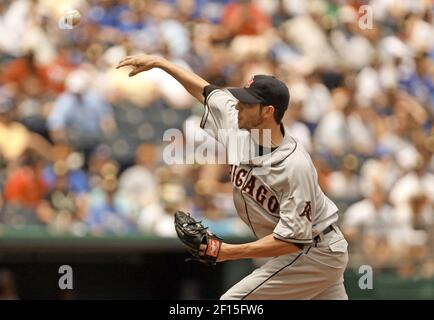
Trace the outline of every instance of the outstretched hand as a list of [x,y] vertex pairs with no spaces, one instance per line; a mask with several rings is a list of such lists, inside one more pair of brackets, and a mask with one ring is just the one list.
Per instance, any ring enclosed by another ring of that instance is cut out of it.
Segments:
[[158,62],[161,58],[157,56],[144,54],[140,54],[132,56],[128,56],[121,60],[117,66],[116,69],[127,66],[131,66],[134,68],[133,69],[129,74],[130,77],[142,72],[147,71],[157,66]]
[[133,67],[129,74],[130,77],[134,76],[139,73],[155,68],[159,68],[169,74],[176,80],[195,98],[203,104],[204,100],[203,91],[205,86],[209,85],[209,83],[198,75],[187,69],[182,68],[160,56],[156,55],[139,54],[132,56],[128,56],[120,61],[116,68],[117,69],[127,66]]

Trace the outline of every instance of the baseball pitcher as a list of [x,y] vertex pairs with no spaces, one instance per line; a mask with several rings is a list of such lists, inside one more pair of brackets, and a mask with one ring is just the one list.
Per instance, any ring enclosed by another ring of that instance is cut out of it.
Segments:
[[223,261],[250,258],[270,258],[267,262],[236,284],[223,295],[220,299],[348,299],[342,279],[348,261],[347,242],[336,225],[338,218],[338,208],[320,189],[315,168],[309,155],[297,141],[286,132],[281,122],[289,102],[289,94],[287,86],[275,77],[267,75],[255,75],[244,88],[219,88],[210,84],[199,76],[173,64],[161,57],[142,54],[124,58],[116,68],[131,66],[130,76],[155,68],[160,68],[175,78],[191,95],[204,104],[204,112],[200,126],[229,150],[230,142],[234,140],[233,131],[245,133],[236,136],[237,143],[247,147],[241,149],[250,151],[242,153],[237,162],[231,163],[230,170],[234,201],[239,216],[249,227],[257,238],[254,242],[234,245],[225,243],[186,213],[180,211],[175,214],[175,227],[180,239],[187,247],[195,259],[210,265]]

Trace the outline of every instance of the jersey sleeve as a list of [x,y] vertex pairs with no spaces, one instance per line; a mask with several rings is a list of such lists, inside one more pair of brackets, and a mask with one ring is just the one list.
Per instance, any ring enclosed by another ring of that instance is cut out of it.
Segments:
[[309,166],[302,164],[297,164],[289,174],[289,192],[283,195],[280,205],[280,219],[273,232],[274,237],[281,240],[296,243],[307,244],[312,242],[312,224],[315,202],[314,204],[315,177],[310,171]]
[[235,107],[236,105],[236,100],[227,91],[211,85],[204,88],[204,94],[205,100],[204,107],[204,112],[199,126],[215,139],[221,143],[226,147],[227,145],[227,140],[230,135],[232,130],[238,130],[238,121],[237,116],[238,112]]

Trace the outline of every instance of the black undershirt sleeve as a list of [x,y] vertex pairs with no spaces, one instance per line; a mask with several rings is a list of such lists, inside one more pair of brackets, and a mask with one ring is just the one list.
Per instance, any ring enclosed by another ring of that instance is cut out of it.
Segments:
[[205,100],[205,102],[209,94],[213,91],[217,89],[221,89],[217,86],[213,85],[208,85],[206,86],[205,86],[203,90],[203,95]]

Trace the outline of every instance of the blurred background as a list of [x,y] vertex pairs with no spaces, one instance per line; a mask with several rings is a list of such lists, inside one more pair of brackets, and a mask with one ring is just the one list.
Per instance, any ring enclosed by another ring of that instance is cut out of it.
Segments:
[[[0,10],[0,299],[52,298],[57,299],[118,298],[156,299],[217,298],[261,262],[257,261],[226,262],[211,269],[195,264],[183,263],[187,255],[175,237],[172,213],[179,208],[188,211],[228,242],[252,241],[252,235],[237,217],[233,206],[228,166],[224,165],[166,165],[162,160],[164,130],[174,128],[185,131],[187,121],[198,128],[203,109],[179,84],[162,71],[156,69],[129,79],[126,71],[113,69],[124,56],[142,52],[158,54],[197,73],[217,86],[239,86],[258,73],[273,74],[287,83],[291,94],[290,107],[284,119],[285,128],[312,154],[323,190],[340,208],[340,225],[349,240],[350,262],[345,278],[349,297],[355,299],[434,298],[434,129],[434,25],[432,0],[87,0],[1,0]],[[82,23],[71,30],[60,30],[58,22],[63,12],[72,7],[82,13]],[[70,264],[74,271],[74,289],[61,291],[58,286],[59,265]],[[372,266],[374,274],[373,290],[361,290],[358,286],[360,265]]]

